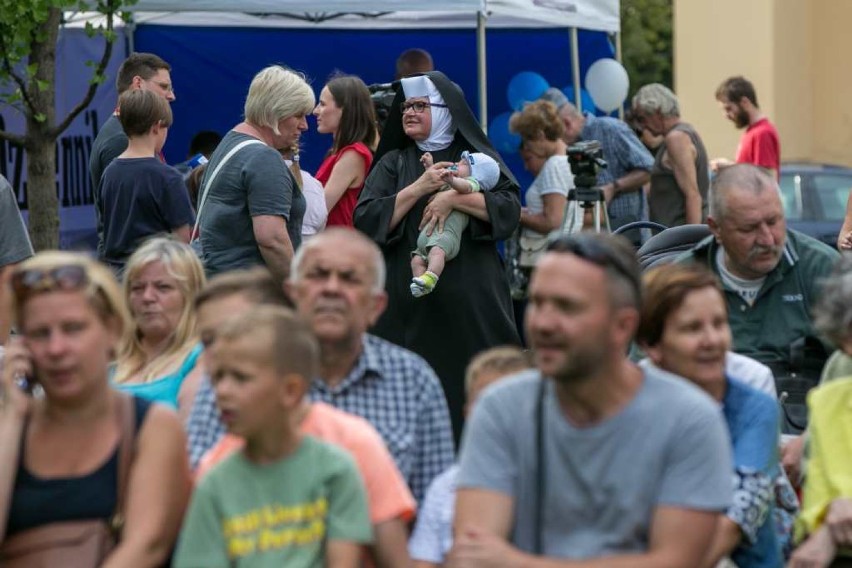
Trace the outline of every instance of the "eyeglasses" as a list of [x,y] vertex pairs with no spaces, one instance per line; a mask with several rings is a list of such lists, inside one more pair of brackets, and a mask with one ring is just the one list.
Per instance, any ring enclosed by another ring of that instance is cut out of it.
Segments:
[[625,260],[619,257],[610,245],[599,236],[588,233],[582,233],[559,237],[549,243],[546,250],[550,252],[557,252],[570,253],[582,259],[593,263],[605,269],[613,269],[628,281],[636,294],[636,298],[640,298],[641,284],[641,278],[638,265],[628,266]]
[[172,84],[171,83],[159,82],[151,81],[156,85],[162,90],[166,92],[170,92],[172,93],[174,92],[174,88]]
[[436,107],[447,108],[446,104],[424,102],[422,101],[415,101],[413,102],[404,102],[400,104],[400,109],[402,114],[404,114],[409,110],[413,110],[417,114],[423,113],[425,109],[431,107]]
[[34,294],[55,291],[75,291],[80,290],[87,286],[90,282],[86,269],[79,265],[67,265],[48,270],[33,269],[16,271],[11,278],[11,284],[14,292],[19,302]]

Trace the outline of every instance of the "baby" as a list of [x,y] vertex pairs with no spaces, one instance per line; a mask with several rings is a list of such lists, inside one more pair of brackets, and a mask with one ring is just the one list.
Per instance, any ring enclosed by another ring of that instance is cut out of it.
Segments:
[[[417,242],[417,249],[412,252],[411,265],[413,276],[410,289],[413,296],[421,297],[433,291],[444,268],[446,262],[453,259],[459,252],[462,233],[468,225],[469,219],[467,214],[453,210],[444,223],[443,232],[438,232],[436,228],[432,227],[431,235],[427,234],[430,227],[425,227],[420,233]],[[500,174],[500,167],[494,159],[483,153],[472,153],[464,151],[459,162],[447,168],[441,178],[447,183],[440,191],[451,189],[463,194],[490,190],[497,184]],[[433,159],[430,153],[426,151],[420,159],[426,169],[433,165]]]

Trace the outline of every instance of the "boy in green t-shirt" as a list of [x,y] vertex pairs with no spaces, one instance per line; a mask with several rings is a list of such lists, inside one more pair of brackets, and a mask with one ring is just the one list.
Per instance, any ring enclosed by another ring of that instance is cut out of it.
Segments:
[[340,449],[299,433],[294,415],[319,368],[319,348],[307,325],[285,308],[263,306],[235,317],[224,326],[209,351],[208,366],[223,421],[230,432],[247,440],[244,449],[225,459],[208,473],[196,488],[183,526],[174,563],[176,568],[260,567],[358,567],[363,546],[373,540],[363,484],[351,457]]

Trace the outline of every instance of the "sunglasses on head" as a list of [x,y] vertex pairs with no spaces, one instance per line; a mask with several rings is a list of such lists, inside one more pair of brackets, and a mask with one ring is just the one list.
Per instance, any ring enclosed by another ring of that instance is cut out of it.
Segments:
[[581,233],[573,235],[559,237],[548,244],[546,251],[570,253],[582,259],[597,265],[605,269],[612,268],[630,282],[631,286],[638,292],[641,288],[639,270],[627,266],[623,260],[603,241],[588,234]]
[[85,267],[78,265],[67,265],[47,270],[39,269],[28,269],[15,271],[11,278],[11,284],[15,294],[19,301],[25,299],[32,294],[56,291],[75,291],[86,287],[90,282]]

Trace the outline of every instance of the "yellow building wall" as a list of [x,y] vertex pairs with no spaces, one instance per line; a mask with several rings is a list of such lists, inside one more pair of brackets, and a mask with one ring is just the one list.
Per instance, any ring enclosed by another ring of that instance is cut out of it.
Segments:
[[829,0],[674,0],[674,88],[680,99],[683,119],[695,125],[702,137],[710,155],[733,158],[741,132],[725,119],[714,96],[715,89],[728,76],[742,74],[754,83],[761,109],[779,128],[783,160],[805,160],[852,165],[852,36],[847,30],[852,18],[852,2]]

